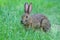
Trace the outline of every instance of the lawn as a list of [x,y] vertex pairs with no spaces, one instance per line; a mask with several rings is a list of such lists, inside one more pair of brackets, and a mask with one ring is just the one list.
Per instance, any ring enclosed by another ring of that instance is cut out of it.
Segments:
[[[0,0],[0,40],[60,40],[60,0]],[[46,33],[41,30],[36,30],[35,32],[31,29],[32,30],[28,30],[26,31],[23,25],[20,23],[21,17],[24,13],[24,3],[27,2],[29,3],[32,2],[32,8],[33,6],[31,14],[32,12],[33,14],[36,13],[44,14],[46,17],[47,15],[47,17],[49,20],[51,24],[51,30],[50,31]]]

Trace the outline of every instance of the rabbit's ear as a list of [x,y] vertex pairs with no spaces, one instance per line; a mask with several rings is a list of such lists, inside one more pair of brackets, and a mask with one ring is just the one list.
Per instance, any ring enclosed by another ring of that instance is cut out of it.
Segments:
[[25,13],[28,12],[28,3],[26,2],[24,6],[24,9]]
[[32,8],[32,3],[30,3],[29,7],[28,11],[29,9],[29,14],[31,12]]

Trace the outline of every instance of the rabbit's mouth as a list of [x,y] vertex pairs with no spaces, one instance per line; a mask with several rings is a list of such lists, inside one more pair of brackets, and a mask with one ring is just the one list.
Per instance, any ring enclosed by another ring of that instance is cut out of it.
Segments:
[[24,26],[28,26],[30,24],[24,24]]
[[26,25],[28,23],[21,21],[21,24]]
[[22,25],[27,26],[29,24],[25,23],[22,22],[21,24],[24,24]]

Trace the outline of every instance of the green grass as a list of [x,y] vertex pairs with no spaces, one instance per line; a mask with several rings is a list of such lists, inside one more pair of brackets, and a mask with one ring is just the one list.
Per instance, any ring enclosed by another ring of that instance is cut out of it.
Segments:
[[[60,0],[0,0],[0,40],[60,40]],[[31,1],[32,3],[33,8],[31,13],[39,13],[43,14],[48,17],[49,21],[50,19],[51,26],[51,30],[49,32],[45,33],[41,30],[38,30],[34,32],[35,31],[31,30],[25,31],[24,26],[20,24],[21,17],[24,13],[24,3],[26,2],[30,3]]]

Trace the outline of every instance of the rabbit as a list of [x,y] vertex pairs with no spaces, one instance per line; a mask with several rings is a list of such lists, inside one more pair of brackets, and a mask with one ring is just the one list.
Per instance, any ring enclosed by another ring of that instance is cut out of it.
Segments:
[[32,9],[32,4],[31,2],[29,6],[27,2],[24,4],[24,12],[25,12],[23,16],[22,14],[21,22],[26,28],[30,28],[30,27],[34,29],[38,28],[42,28],[44,32],[48,31],[50,29],[51,25],[49,21],[46,16],[43,16],[45,15],[38,13],[40,14],[36,14],[30,15],[32,13],[30,13]]

